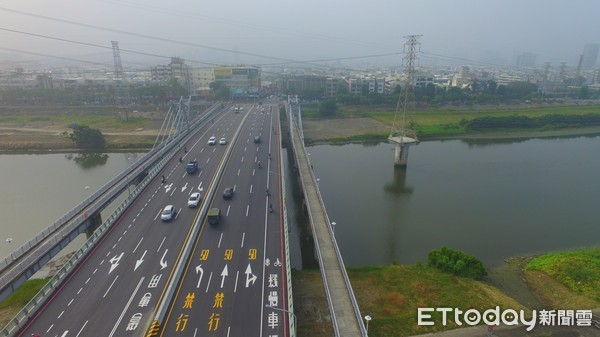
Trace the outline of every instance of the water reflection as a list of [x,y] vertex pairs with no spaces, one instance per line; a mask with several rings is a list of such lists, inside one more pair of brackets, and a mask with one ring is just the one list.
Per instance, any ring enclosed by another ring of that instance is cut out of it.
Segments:
[[109,158],[109,155],[105,153],[80,153],[76,154],[66,154],[65,157],[66,159],[74,161],[81,169],[87,170],[92,169],[96,167],[104,166],[107,162]]
[[410,154],[407,169],[396,169],[393,164],[393,145],[364,146],[355,144],[340,146],[319,145],[310,147],[311,159],[330,219],[337,223],[335,234],[346,264],[352,266],[388,264],[394,261],[407,264],[425,261],[429,251],[445,246],[462,250],[479,258],[490,267],[511,256],[533,254],[547,251],[597,245],[600,234],[600,227],[593,225],[600,216],[600,209],[596,205],[600,197],[600,180],[596,177],[600,169],[600,157],[591,155],[600,147],[600,137],[575,137],[489,141],[466,141],[458,140],[421,142]]

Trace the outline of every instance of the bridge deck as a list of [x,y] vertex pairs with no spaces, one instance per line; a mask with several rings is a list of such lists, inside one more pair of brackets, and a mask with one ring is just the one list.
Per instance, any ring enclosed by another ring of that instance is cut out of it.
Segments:
[[293,143],[298,163],[298,169],[303,183],[307,205],[312,219],[312,229],[320,254],[320,268],[330,295],[328,299],[333,310],[332,314],[339,330],[339,336],[350,337],[357,337],[362,336],[361,329],[362,323],[359,319],[360,314],[355,311],[350,293],[352,290],[345,281],[346,273],[337,255],[336,245],[329,227],[325,209],[320,201],[320,196],[309,160],[297,128],[292,128],[293,136]]

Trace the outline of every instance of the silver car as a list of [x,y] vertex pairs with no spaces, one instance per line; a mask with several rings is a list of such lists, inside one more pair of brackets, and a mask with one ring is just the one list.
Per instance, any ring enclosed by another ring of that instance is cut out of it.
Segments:
[[167,205],[163,210],[161,214],[161,220],[164,221],[168,221],[173,220],[176,214],[176,210],[174,206],[172,205]]

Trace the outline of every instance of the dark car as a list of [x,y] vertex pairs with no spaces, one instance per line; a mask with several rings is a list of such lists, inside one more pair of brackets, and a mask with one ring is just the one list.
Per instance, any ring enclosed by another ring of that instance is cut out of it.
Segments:
[[223,193],[223,198],[226,199],[230,199],[232,198],[234,193],[234,189],[232,187],[228,187],[227,189],[226,187]]
[[254,143],[257,144],[261,143],[261,137],[257,135],[257,136],[254,137]]

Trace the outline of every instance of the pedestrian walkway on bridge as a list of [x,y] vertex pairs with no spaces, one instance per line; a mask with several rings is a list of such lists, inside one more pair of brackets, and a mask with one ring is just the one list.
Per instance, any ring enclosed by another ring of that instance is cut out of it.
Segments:
[[319,262],[325,288],[331,312],[333,325],[336,336],[353,337],[366,336],[366,331],[364,327],[358,307],[356,303],[350,283],[332,232],[329,223],[313,172],[312,166],[309,161],[304,145],[296,127],[291,127],[293,147],[304,192],[305,199],[308,209]]

